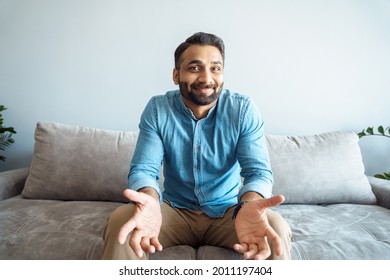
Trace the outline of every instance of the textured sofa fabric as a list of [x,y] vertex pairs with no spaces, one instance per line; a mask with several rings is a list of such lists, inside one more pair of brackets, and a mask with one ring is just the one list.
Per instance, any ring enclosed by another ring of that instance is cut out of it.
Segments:
[[[111,212],[125,201],[121,193],[126,188],[129,165],[137,138],[137,132],[109,131],[55,123],[37,123],[33,161],[30,168],[9,171],[0,173],[0,259],[99,259],[103,245],[102,235],[105,223]],[[289,222],[293,232],[292,259],[390,259],[390,182],[365,176],[357,136],[351,132],[333,132],[319,135],[291,137],[283,136],[267,136],[275,182],[273,193],[283,193],[286,198],[286,204],[273,208]],[[194,248],[185,245],[172,247],[151,255],[151,259],[241,259],[240,255],[231,250],[209,246]],[[163,183],[163,175],[158,180]]]
[[108,216],[120,203],[96,201],[70,201],[27,199],[17,196],[0,203],[0,259],[99,259],[101,254],[102,246],[102,229]]
[[273,193],[281,193],[285,195],[287,203],[319,204],[322,203],[353,203],[372,204],[376,202],[376,198],[372,191],[368,180],[364,173],[364,167],[358,143],[358,138],[355,133],[347,132],[333,132],[319,135],[290,137],[291,136],[267,136],[270,158],[274,175],[274,182]]
[[341,204],[317,205],[288,204],[278,207],[276,210],[286,218],[293,230],[292,259],[320,259],[331,260],[354,259],[390,259],[390,214],[389,210],[376,205]]
[[127,202],[122,193],[127,185],[127,175],[129,171],[129,164],[138,134],[134,132],[109,131],[54,123],[38,123],[35,135],[34,155],[29,175],[22,193],[25,198],[34,199],[87,200],[97,200]]

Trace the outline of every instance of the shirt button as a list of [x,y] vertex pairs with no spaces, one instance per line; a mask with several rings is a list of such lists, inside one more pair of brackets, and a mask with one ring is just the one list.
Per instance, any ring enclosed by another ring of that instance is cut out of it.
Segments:
[[197,146],[196,149],[198,152],[200,150],[200,146]]
[[195,171],[198,172],[201,170],[198,168],[196,168]]

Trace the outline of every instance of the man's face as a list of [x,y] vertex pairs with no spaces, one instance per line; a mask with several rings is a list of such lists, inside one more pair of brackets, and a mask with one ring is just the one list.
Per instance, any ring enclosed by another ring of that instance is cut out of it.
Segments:
[[179,69],[174,68],[173,76],[174,82],[179,85],[181,94],[185,100],[197,106],[206,106],[215,103],[217,100],[223,87],[223,58],[217,47],[209,46],[193,45],[186,49],[181,56]]

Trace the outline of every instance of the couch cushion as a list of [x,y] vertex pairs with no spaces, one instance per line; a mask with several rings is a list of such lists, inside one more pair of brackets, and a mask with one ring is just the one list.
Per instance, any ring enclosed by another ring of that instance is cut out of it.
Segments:
[[122,204],[114,202],[94,201],[65,201],[51,200],[23,199],[20,195],[0,202],[0,259],[45,260],[63,260],[100,259],[104,243],[102,237],[105,224],[107,219],[114,210]]
[[121,201],[127,202],[122,193],[127,186],[127,179],[130,163],[138,133],[134,132],[124,132],[95,129],[49,122],[39,122],[36,128],[34,153],[29,175],[22,193],[25,198],[69,200],[89,200]]
[[219,247],[207,245],[203,246],[198,247],[197,255],[197,259],[200,260],[242,260],[242,254],[238,253],[232,249],[230,249]]
[[274,177],[274,183],[273,194],[283,194],[286,198],[286,203],[304,203],[308,204],[331,203],[350,203],[373,204],[376,200],[367,178],[364,173],[364,167],[360,150],[358,143],[358,136],[352,132],[332,132],[318,135],[290,137],[286,136],[276,136],[268,135],[267,140]]
[[292,231],[292,259],[299,260],[338,260],[342,259],[351,260],[390,260],[390,236],[389,232],[390,226],[390,210],[376,205],[340,204],[318,205],[310,205],[286,204],[272,208],[284,217],[291,227]]
[[194,248],[190,246],[186,245],[178,245],[174,246],[165,248],[161,251],[157,251],[153,254],[149,254],[149,259],[152,260],[192,260],[196,259],[197,250]]

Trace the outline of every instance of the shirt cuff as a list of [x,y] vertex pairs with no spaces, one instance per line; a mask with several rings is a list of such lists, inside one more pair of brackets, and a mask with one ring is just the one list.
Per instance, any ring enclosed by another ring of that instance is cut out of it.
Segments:
[[272,185],[271,187],[268,183],[261,181],[257,181],[255,182],[251,182],[243,186],[242,187],[239,192],[238,196],[238,200],[240,200],[242,196],[243,195],[248,192],[255,192],[259,194],[264,198],[268,198],[272,197]]
[[154,180],[152,179],[142,179],[129,186],[130,189],[137,191],[141,189],[146,187],[150,187],[152,188],[158,193],[159,197],[160,205],[162,205],[163,201],[162,195],[159,184]]

